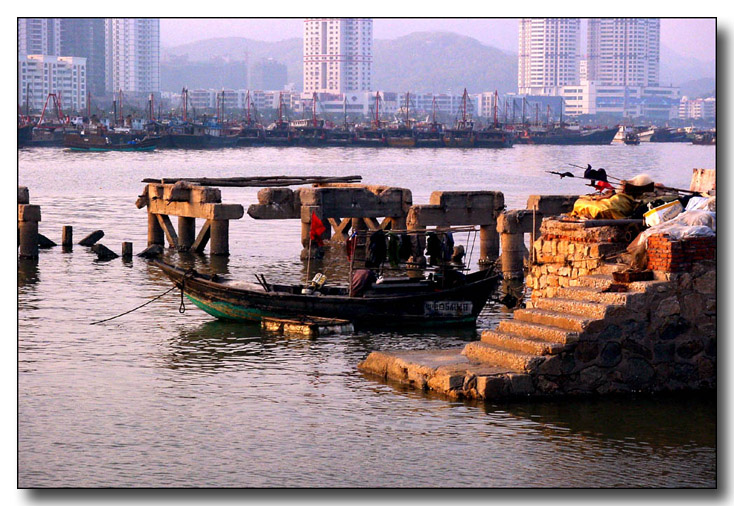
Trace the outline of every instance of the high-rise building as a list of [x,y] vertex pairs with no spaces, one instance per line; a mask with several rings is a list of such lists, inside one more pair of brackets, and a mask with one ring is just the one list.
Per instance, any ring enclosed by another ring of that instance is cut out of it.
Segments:
[[59,18],[18,18],[18,52],[19,56],[23,56],[31,54],[40,55],[52,55],[59,56],[61,52],[60,39],[61,41],[61,27]]
[[156,93],[160,91],[160,24],[159,19],[114,18],[105,20],[105,45],[106,59],[105,87],[108,92],[116,92],[120,90],[127,93],[138,94]]
[[587,79],[600,85],[613,86],[658,86],[660,77],[660,18],[594,18],[588,20],[587,54]]
[[28,106],[29,111],[41,111],[49,95],[53,92],[60,100],[62,109],[66,115],[70,112],[83,112],[86,108],[86,59],[79,57],[64,57],[49,55],[18,55],[18,104],[23,107]]
[[372,86],[372,67],[373,45],[372,19],[356,18],[309,18],[304,20],[303,79],[304,92],[342,93],[356,91],[369,91]]
[[579,80],[579,60],[580,18],[522,18],[519,25],[518,88],[519,94],[538,95],[556,95],[560,86],[577,84]]
[[93,96],[102,96],[105,92],[105,21],[101,18],[60,18],[60,26],[61,42],[60,46],[62,55],[86,58],[87,89]]

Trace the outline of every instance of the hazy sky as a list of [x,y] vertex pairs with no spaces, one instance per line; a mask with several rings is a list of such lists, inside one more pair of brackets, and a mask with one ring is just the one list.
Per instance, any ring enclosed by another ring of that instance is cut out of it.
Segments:
[[[275,41],[302,36],[303,19],[169,19],[161,19],[161,41],[164,46],[173,46],[210,38],[235,36],[268,41]],[[483,43],[517,53],[518,19],[391,19],[375,18],[374,23],[374,38],[379,39],[389,39],[399,37],[417,31],[450,31],[475,38]],[[715,60],[716,20],[712,19],[661,19],[661,43],[683,56],[695,57],[704,60]]]

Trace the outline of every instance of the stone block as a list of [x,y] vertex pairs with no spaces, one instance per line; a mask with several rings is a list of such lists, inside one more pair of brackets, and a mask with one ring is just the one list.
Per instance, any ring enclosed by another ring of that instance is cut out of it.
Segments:
[[678,343],[676,347],[676,353],[678,357],[688,360],[695,356],[704,350],[703,342],[699,339],[694,339],[679,343]]
[[40,206],[36,205],[24,204],[18,204],[18,221],[29,222],[41,222],[41,210]]
[[29,204],[29,191],[27,187],[23,186],[18,186],[18,204]]
[[476,383],[477,397],[489,400],[494,399],[499,399],[508,395],[508,386],[509,382],[502,376],[477,376]]
[[508,375],[509,379],[509,393],[516,396],[523,396],[532,395],[535,391],[531,376],[527,374],[516,374],[512,373]]
[[574,202],[578,199],[578,195],[531,195],[527,201],[526,209],[535,209],[545,217],[555,216],[573,211]]
[[494,210],[503,208],[504,204],[504,196],[502,192],[490,191],[433,191],[429,198],[429,204],[443,207],[471,209],[481,209],[493,212]]
[[712,270],[705,273],[693,281],[694,290],[700,293],[705,294],[716,294],[716,271]]
[[613,367],[620,363],[622,356],[622,349],[620,343],[614,341],[606,342],[599,355],[599,359],[598,364],[603,367]]

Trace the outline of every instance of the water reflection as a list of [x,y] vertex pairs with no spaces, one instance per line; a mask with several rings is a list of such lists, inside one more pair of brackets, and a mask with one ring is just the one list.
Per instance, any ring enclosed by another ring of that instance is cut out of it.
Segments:
[[292,352],[307,353],[310,346],[308,339],[293,339],[286,336],[263,332],[258,322],[228,322],[213,319],[194,328],[187,327],[168,343],[168,348],[165,359],[166,366],[172,369],[190,368],[212,372],[220,370],[236,370],[254,367],[258,369],[266,365],[275,366]]
[[568,437],[568,432],[605,441],[625,443],[632,441],[657,448],[691,446],[716,448],[716,400],[714,394],[677,394],[673,395],[607,397],[602,399],[588,398],[530,402],[515,402],[507,404],[475,404],[491,416],[506,414],[521,420],[529,420],[541,425],[545,434],[555,437]]
[[39,262],[38,258],[18,258],[18,288],[24,287],[23,288],[31,286],[35,284],[39,281]]

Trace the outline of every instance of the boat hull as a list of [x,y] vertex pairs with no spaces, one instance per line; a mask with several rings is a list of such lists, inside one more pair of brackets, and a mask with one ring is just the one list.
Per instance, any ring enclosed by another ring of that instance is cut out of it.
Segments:
[[595,131],[588,133],[564,133],[560,134],[548,133],[544,133],[525,135],[518,137],[515,142],[519,144],[537,144],[560,145],[606,145],[611,144],[619,128],[604,129]]
[[193,304],[216,318],[237,321],[259,321],[264,317],[287,318],[310,316],[345,319],[360,327],[391,326],[410,324],[454,324],[474,322],[490,296],[499,284],[499,275],[489,271],[481,271],[468,275],[466,284],[445,290],[428,290],[414,294],[354,297],[343,295],[307,295],[277,291],[266,292],[239,288],[218,282],[216,278],[180,269],[157,260],[156,265],[165,273]]

